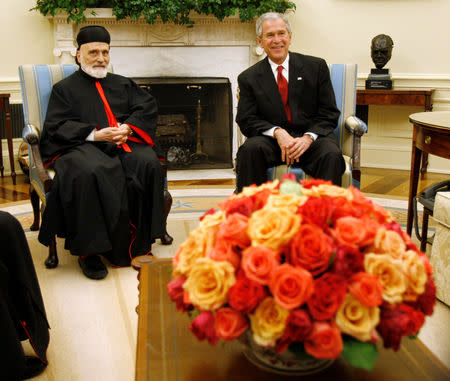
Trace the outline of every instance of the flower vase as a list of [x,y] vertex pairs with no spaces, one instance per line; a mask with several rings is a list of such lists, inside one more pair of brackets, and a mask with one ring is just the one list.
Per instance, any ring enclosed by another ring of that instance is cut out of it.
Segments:
[[277,374],[294,376],[311,374],[319,372],[331,365],[336,360],[324,359],[319,359],[309,356],[300,357],[288,349],[281,353],[277,353],[274,348],[260,346],[254,342],[252,335],[248,330],[240,340],[243,345],[243,352],[247,359],[256,366],[266,371]]

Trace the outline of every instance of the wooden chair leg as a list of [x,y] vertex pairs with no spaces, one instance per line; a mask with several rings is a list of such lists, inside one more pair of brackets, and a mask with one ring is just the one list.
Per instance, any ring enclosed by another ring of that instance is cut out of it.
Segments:
[[57,267],[59,262],[58,260],[56,246],[56,239],[53,239],[51,243],[49,245],[49,253],[48,257],[45,261],[45,266],[50,269],[51,268],[55,268]]
[[422,232],[421,240],[420,245],[420,249],[423,253],[424,252],[426,251],[426,247],[428,236],[428,225],[429,215],[432,213],[426,208],[424,208],[423,213]]
[[161,238],[160,236],[161,243],[164,245],[168,245],[172,244],[173,240],[173,239],[167,232],[167,218],[171,208],[172,204],[172,197],[170,193],[166,190],[164,192],[164,230],[165,232]]
[[29,193],[30,195],[30,199],[32,206],[34,219],[32,224],[30,227],[30,231],[35,231],[39,230],[40,218],[40,209],[39,211],[40,202],[39,197],[37,193],[32,185],[30,185]]

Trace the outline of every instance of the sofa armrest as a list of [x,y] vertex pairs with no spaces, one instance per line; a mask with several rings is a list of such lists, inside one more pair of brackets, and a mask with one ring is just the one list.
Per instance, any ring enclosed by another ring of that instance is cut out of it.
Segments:
[[29,133],[29,134],[25,136],[26,141],[29,145],[34,165],[40,181],[43,185],[43,190],[44,188],[45,193],[49,192],[53,182],[52,178],[49,175],[43,163],[39,148],[39,139],[37,135],[33,133]]

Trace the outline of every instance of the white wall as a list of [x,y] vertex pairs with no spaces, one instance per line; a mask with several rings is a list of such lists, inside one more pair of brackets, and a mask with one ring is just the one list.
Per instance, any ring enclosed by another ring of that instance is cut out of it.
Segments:
[[[387,65],[391,70],[395,88],[434,88],[433,104],[435,110],[450,110],[450,0],[296,0],[297,10],[291,17],[293,28],[292,50],[325,58],[330,63],[356,62],[359,66],[358,87],[363,88],[365,79],[373,66],[370,56],[370,41],[376,35],[382,33],[390,35],[394,42],[392,58]],[[0,0],[0,46],[2,53],[0,57],[0,92],[10,92],[12,102],[21,102],[17,65],[24,63],[54,63],[52,22],[35,11],[29,11],[35,4],[35,0]],[[371,106],[369,114],[369,132],[363,139],[362,165],[369,166],[410,169],[411,125],[408,121],[408,114],[421,111],[419,107],[396,106]],[[431,157],[429,170],[450,173],[448,161]]]

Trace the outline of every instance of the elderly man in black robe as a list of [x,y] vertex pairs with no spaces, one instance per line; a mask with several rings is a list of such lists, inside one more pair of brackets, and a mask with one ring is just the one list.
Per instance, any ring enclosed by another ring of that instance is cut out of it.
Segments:
[[154,98],[128,78],[108,72],[110,35],[106,29],[100,26],[88,26],[81,29],[77,37],[78,48],[76,58],[81,68],[69,77],[55,84],[52,90],[41,139],[40,149],[44,162],[55,169],[56,174],[53,186],[48,198],[39,238],[41,243],[48,245],[55,236],[65,237],[65,246],[73,255],[77,255],[80,266],[86,276],[93,279],[103,279],[107,274],[107,270],[99,255],[103,256],[116,266],[126,266],[134,256],[149,254],[155,238],[163,236],[163,196],[164,174],[159,159],[161,152],[155,141],[157,106]]

